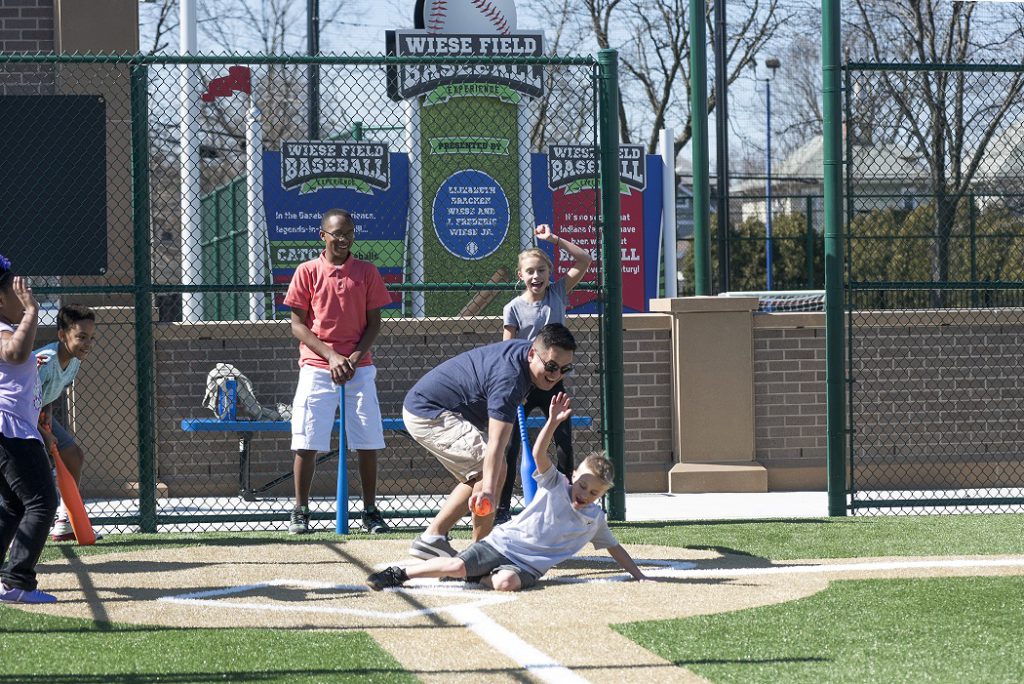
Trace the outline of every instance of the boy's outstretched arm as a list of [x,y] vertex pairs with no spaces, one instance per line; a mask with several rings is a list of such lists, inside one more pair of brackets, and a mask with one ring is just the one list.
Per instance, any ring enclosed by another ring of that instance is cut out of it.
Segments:
[[538,435],[533,448],[533,455],[538,473],[545,473],[552,465],[547,452],[557,426],[566,420],[572,415],[571,400],[568,394],[562,392],[553,396],[549,407],[548,418]]
[[617,545],[607,549],[612,558],[635,579],[638,581],[650,581],[651,579],[642,573],[627,551],[621,545]]

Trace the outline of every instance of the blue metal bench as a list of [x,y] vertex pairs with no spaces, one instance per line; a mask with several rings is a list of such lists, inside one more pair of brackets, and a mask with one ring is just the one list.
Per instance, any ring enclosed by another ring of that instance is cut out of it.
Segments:
[[[255,501],[259,495],[280,484],[293,478],[293,473],[288,472],[254,490],[251,484],[250,453],[250,442],[253,434],[263,432],[291,433],[291,421],[249,420],[224,420],[213,418],[188,418],[181,421],[181,429],[186,432],[227,432],[236,433],[239,441],[239,478],[240,494],[246,501]],[[384,418],[382,422],[384,431],[396,432],[408,436],[403,420],[399,418]],[[589,427],[593,420],[588,416],[571,416],[571,422],[574,427]],[[546,419],[542,416],[532,416],[527,418],[527,427],[540,429],[543,425]],[[335,456],[335,452],[328,452],[318,457],[317,465]],[[336,420],[334,431],[339,432],[339,425]]]

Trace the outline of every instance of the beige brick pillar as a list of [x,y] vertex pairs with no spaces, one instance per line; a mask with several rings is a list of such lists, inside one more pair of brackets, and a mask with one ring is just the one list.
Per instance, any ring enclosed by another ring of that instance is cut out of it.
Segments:
[[695,492],[767,492],[767,470],[754,460],[753,332],[752,316],[757,306],[757,298],[689,297],[651,300],[651,310],[672,314],[673,409],[675,414],[673,437],[677,462],[669,472],[669,491],[674,493]]

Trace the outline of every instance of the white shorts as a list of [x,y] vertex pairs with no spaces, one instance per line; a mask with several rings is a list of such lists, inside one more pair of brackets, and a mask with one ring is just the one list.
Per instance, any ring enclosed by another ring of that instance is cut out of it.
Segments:
[[[304,365],[300,370],[299,379],[293,402],[291,425],[291,450],[308,450],[325,452],[331,450],[331,439],[339,405],[338,392],[339,386],[332,381],[330,371]],[[351,449],[375,450],[385,448],[381,415],[375,386],[376,366],[370,365],[357,368],[353,378],[345,384],[345,424],[347,447]]]
[[436,457],[443,467],[447,470],[460,482],[468,482],[481,476],[486,448],[486,440],[482,432],[463,417],[450,411],[443,411],[439,417],[434,419],[415,416],[403,407],[403,420],[407,431],[413,439]]

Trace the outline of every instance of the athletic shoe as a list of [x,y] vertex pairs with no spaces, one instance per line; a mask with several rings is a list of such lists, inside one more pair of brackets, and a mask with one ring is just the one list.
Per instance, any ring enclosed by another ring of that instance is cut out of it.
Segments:
[[376,507],[371,507],[364,510],[362,514],[362,523],[367,532],[373,534],[385,533],[390,531],[381,514]]
[[32,591],[16,588],[11,588],[0,582],[0,602],[11,603],[34,604],[45,604],[57,602],[57,598],[53,595],[41,591],[37,589]]
[[309,520],[310,518],[308,505],[292,510],[288,532],[291,535],[305,534],[309,532]]
[[423,560],[428,560],[433,558],[448,557],[454,557],[458,554],[448,541],[447,536],[439,540],[428,542],[420,534],[411,544],[409,550],[409,554]]
[[386,588],[397,587],[402,585],[408,578],[406,571],[402,567],[392,566],[383,570],[369,575],[366,580],[367,586],[375,591],[380,591]]
[[495,515],[494,525],[498,526],[510,521],[512,517],[509,509],[499,507]]
[[[54,542],[63,542],[76,541],[77,538],[73,531],[72,532],[60,535],[51,535],[51,540]],[[98,541],[104,538],[104,535],[100,533],[95,533],[95,540]]]
[[74,531],[68,518],[62,518],[58,517],[55,521],[53,528],[51,530],[51,538],[53,542],[75,541]]

